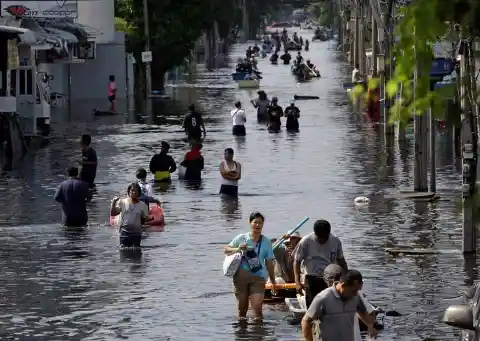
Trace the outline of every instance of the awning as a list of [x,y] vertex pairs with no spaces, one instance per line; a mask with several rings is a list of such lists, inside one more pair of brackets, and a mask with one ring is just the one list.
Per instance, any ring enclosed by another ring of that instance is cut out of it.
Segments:
[[60,38],[64,39],[68,44],[73,44],[78,43],[78,41],[77,37],[73,34],[69,32],[60,29],[49,27],[44,27],[44,28],[46,32],[59,37]]
[[8,26],[0,25],[0,32],[14,36],[18,36],[23,44],[27,44],[29,45],[36,44],[37,40],[35,34],[30,30],[22,28],[12,27]]
[[82,25],[73,23],[66,20],[54,20],[56,21],[45,19],[37,19],[37,22],[41,24],[45,28],[52,28],[64,31],[69,33],[73,35],[77,38],[77,42],[84,42],[88,41],[90,37],[89,33],[84,29]]

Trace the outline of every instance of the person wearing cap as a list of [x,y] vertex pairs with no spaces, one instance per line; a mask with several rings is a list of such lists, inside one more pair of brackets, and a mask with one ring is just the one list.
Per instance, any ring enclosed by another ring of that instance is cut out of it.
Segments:
[[[294,273],[293,266],[294,268],[294,261],[293,252],[301,238],[300,233],[297,231],[293,233],[290,231],[284,236],[285,240],[284,245],[281,245],[274,250],[275,260],[275,275],[277,284],[293,283],[295,282]],[[271,242],[275,242],[273,238]]]
[[[309,307],[314,297],[320,292],[328,286],[323,279],[324,271],[329,264],[336,263],[346,270],[348,270],[347,264],[344,258],[342,244],[338,237],[331,234],[331,227],[329,222],[325,220],[317,220],[314,224],[314,232],[304,236],[298,244],[295,250],[294,255],[295,260],[294,265],[295,281],[298,292],[305,288],[306,303]],[[300,279],[302,261],[306,269],[305,284],[303,285]]]
[[270,104],[270,102],[265,91],[261,90],[257,92],[258,96],[257,100],[252,100],[251,102],[253,106],[257,109],[257,121],[260,123],[264,122],[267,120],[267,116],[268,108]]
[[150,171],[154,176],[154,182],[171,182],[171,173],[175,172],[177,168],[175,160],[171,157],[168,153],[170,146],[167,142],[163,141],[161,143],[161,149],[160,153],[154,155],[151,160],[149,166]]
[[231,112],[231,116],[233,121],[232,134],[236,136],[245,136],[246,134],[245,124],[246,122],[246,115],[244,110],[242,107],[241,102],[237,101],[236,103],[235,101],[235,107]]
[[143,168],[139,168],[136,173],[137,183],[139,184],[141,191],[140,200],[144,202],[147,206],[148,207],[150,203],[153,203],[161,206],[161,202],[153,197],[153,191],[151,185],[146,181],[147,175],[147,171]]
[[277,97],[273,97],[271,103],[268,108],[267,115],[267,125],[269,132],[279,132],[281,129],[281,118],[284,115],[282,107],[278,105],[278,99]]
[[298,120],[300,116],[300,110],[299,108],[295,106],[295,102],[291,100],[290,106],[285,109],[286,125],[287,132],[288,131],[298,131],[299,129],[299,122]]
[[185,115],[182,126],[184,129],[186,134],[189,141],[194,140],[198,141],[202,139],[202,132],[204,139],[206,135],[206,131],[203,118],[201,114],[197,111],[194,104],[191,104],[188,108],[190,112]]
[[184,180],[191,181],[201,181],[201,173],[204,168],[204,159],[201,154],[201,150],[203,146],[201,142],[193,141],[191,143],[191,150],[186,153],[183,160],[181,164],[185,169]]

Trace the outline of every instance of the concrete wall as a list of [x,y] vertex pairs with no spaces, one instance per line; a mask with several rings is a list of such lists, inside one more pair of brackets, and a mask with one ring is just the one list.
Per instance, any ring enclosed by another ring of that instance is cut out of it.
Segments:
[[123,32],[117,32],[115,36],[115,42],[107,44],[96,44],[96,55],[94,60],[87,60],[81,64],[71,64],[70,68],[71,76],[71,100],[82,99],[103,99],[108,97],[108,79],[109,75],[115,75],[117,86],[117,99],[126,99],[126,84],[125,37]]
[[76,21],[77,23],[88,26],[95,29],[99,33],[94,40],[98,43],[110,43],[115,41],[115,30],[114,7],[115,0],[98,0],[94,1],[78,1],[77,3],[78,17]]
[[[134,58],[126,56],[124,43],[125,37],[124,32],[116,32],[115,37],[115,42],[106,44],[96,44],[96,57],[92,60],[87,60],[83,63],[73,64],[47,64],[47,68],[54,77],[51,86],[53,92],[57,92],[63,94],[70,99],[70,105],[65,108],[59,108],[52,111],[52,119],[58,122],[66,119],[62,116],[75,117],[91,113],[93,109],[108,110],[109,106],[108,98],[108,76],[115,75],[117,86],[117,112],[127,112],[127,96],[128,98],[129,110],[133,110],[133,87],[134,83],[133,66]],[[71,85],[69,90],[68,83],[68,74],[70,68]],[[72,112],[68,114],[67,108],[70,108]],[[127,87],[127,77],[129,84]],[[127,95],[127,88],[129,92]]]

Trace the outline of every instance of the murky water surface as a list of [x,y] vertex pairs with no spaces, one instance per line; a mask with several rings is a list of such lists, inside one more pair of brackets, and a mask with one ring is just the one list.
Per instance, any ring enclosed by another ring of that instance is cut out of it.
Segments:
[[[279,96],[281,105],[287,105],[294,94],[320,95],[321,100],[296,102],[301,110],[301,131],[296,134],[270,134],[255,122],[255,111],[247,104],[256,92],[234,89],[229,68],[213,73],[201,73],[196,88],[178,90],[177,95],[187,101],[198,101],[206,114],[208,134],[203,151],[206,162],[204,181],[201,190],[190,189],[176,179],[162,195],[167,222],[166,233],[150,233],[144,244],[143,257],[139,259],[123,258],[117,249],[117,232],[106,226],[109,198],[123,191],[139,166],[146,167],[154,151],[158,151],[162,140],[170,141],[175,159],[179,160],[187,148],[180,129],[180,112],[166,108],[160,118],[137,116],[92,118],[89,113],[80,113],[70,125],[56,124],[53,144],[26,161],[22,169],[1,178],[0,221],[1,230],[0,337],[5,340],[299,340],[300,331],[287,323],[288,314],[282,305],[267,307],[265,325],[240,328],[235,325],[235,307],[230,280],[221,275],[222,247],[237,234],[247,230],[247,217],[254,209],[266,214],[265,234],[276,238],[294,226],[305,216],[328,219],[343,243],[349,265],[362,271],[366,279],[365,290],[374,302],[402,313],[402,317],[385,320],[386,328],[380,335],[380,340],[452,340],[453,330],[439,322],[440,314],[476,276],[475,264],[466,266],[459,251],[461,226],[455,204],[460,179],[446,134],[438,137],[438,186],[442,199],[435,203],[421,204],[383,198],[383,194],[411,187],[413,177],[413,141],[387,148],[381,136],[352,115],[340,85],[350,74],[331,43],[314,42],[306,56],[319,66],[323,78],[297,85],[287,66],[273,66],[263,59],[259,65],[265,76],[261,86],[271,95]],[[91,227],[85,231],[67,231],[59,225],[60,211],[52,197],[55,187],[64,179],[63,170],[79,159],[78,136],[86,131],[94,136],[94,147],[99,155],[98,192],[90,206]],[[244,170],[238,203],[222,202],[218,195],[219,183],[218,165],[226,147],[233,147]],[[247,138],[232,138],[230,111],[235,100],[241,100],[248,107]],[[394,258],[384,253],[384,248],[396,245],[415,245],[427,248],[431,243],[445,254]],[[371,206],[360,209],[354,208],[353,199],[360,195],[372,196]],[[233,48],[232,59],[244,54],[244,45]],[[309,223],[301,233],[312,231]]]

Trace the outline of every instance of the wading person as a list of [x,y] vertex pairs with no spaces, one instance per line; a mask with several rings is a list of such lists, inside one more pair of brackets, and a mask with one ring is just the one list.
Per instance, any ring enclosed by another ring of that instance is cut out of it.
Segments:
[[121,198],[115,197],[112,201],[110,211],[110,216],[119,216],[118,223],[120,230],[120,247],[138,248],[141,244],[142,230],[143,223],[154,219],[148,216],[148,207],[144,202],[140,200],[141,190],[139,183],[130,183],[127,189],[128,198]]
[[234,292],[237,300],[237,311],[239,319],[245,319],[250,301],[254,319],[260,320],[264,317],[262,311],[264,296],[265,284],[268,277],[270,278],[272,285],[272,289],[275,290],[274,257],[271,242],[267,237],[262,234],[262,230],[265,220],[263,215],[258,212],[254,212],[249,216],[250,232],[240,234],[233,239],[225,248],[225,254],[230,255],[241,251],[243,255],[242,261],[238,270],[233,279]]
[[97,169],[98,160],[97,155],[95,151],[91,146],[91,141],[92,139],[90,135],[86,134],[81,136],[81,140],[80,142],[82,150],[82,160],[79,162],[82,166],[80,173],[80,179],[88,184],[90,188],[95,187],[94,181],[95,181]]
[[116,106],[115,108],[116,100],[116,96],[117,88],[114,75],[110,75],[109,77],[108,90],[108,99],[110,103],[110,111],[112,112],[116,112]]
[[298,107],[296,107],[294,102],[292,101],[290,105],[290,106],[285,109],[286,125],[287,132],[288,131],[294,132],[299,130],[299,123],[300,111]]
[[267,116],[267,123],[268,131],[271,132],[279,132],[281,129],[281,118],[284,115],[282,107],[278,105],[278,99],[277,97],[273,97],[270,106],[268,107]]
[[267,119],[267,114],[270,103],[266,93],[262,90],[261,90],[257,92],[258,96],[257,100],[252,100],[251,102],[253,106],[257,109],[257,121],[260,122],[265,122]]
[[62,224],[71,227],[82,227],[87,225],[88,219],[86,204],[91,198],[91,193],[88,184],[78,178],[79,172],[78,167],[70,167],[67,171],[68,179],[62,182],[59,186],[54,196],[54,200],[62,205]]
[[245,136],[246,134],[245,124],[246,122],[246,115],[244,110],[241,104],[238,100],[235,104],[235,108],[231,111],[231,116],[233,121],[232,134],[236,136]]
[[[201,114],[197,111],[194,104],[191,104],[188,109],[189,109],[189,113],[185,115],[182,126],[185,130],[185,132],[189,141],[195,140],[199,141],[206,137],[206,131],[203,118]],[[203,137],[201,136],[203,132]]]
[[141,194],[139,199],[144,202],[147,206],[148,208],[150,203],[156,204],[160,206],[161,206],[161,202],[157,199],[153,197],[153,192],[151,184],[147,183],[147,171],[143,168],[139,168],[136,173],[137,182],[139,185],[141,190]]
[[319,322],[320,335],[322,341],[347,341],[354,340],[354,318],[357,313],[367,326],[369,335],[375,338],[377,333],[374,327],[375,318],[368,314],[365,306],[360,298],[357,294],[363,281],[362,276],[357,270],[350,270],[341,276],[340,280],[317,295],[313,300],[302,320],[302,331],[305,341],[313,341],[313,329],[315,321]]
[[225,195],[231,197],[238,197],[238,182],[241,178],[241,174],[242,170],[241,168],[241,164],[233,160],[234,152],[232,148],[227,148],[224,152],[224,161],[221,162],[219,167],[221,176],[222,177],[221,181],[220,194]]
[[[320,292],[328,286],[323,279],[324,269],[331,263],[337,263],[346,270],[348,270],[347,264],[344,258],[341,241],[331,233],[331,227],[329,222],[325,220],[317,220],[314,224],[314,232],[303,237],[297,246],[294,255],[295,261],[294,266],[295,280],[297,291],[301,292],[302,289],[305,289],[306,302],[308,308],[314,297]],[[302,260],[305,267],[305,285],[302,284],[300,278]]]
[[201,150],[203,146],[200,142],[192,141],[191,144],[191,150],[184,155],[184,160],[180,163],[185,169],[184,180],[188,181],[197,182],[201,182],[201,173],[204,168],[204,159],[201,154]]
[[161,149],[160,153],[154,155],[151,160],[149,166],[150,171],[154,176],[154,182],[171,182],[171,174],[175,172],[177,168],[175,160],[168,154],[170,146],[167,142],[163,141],[161,143]]

